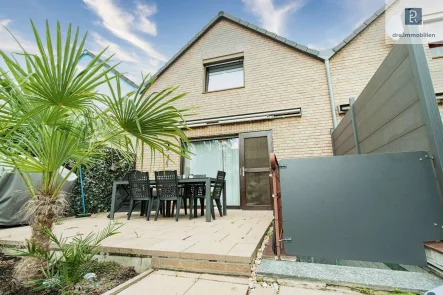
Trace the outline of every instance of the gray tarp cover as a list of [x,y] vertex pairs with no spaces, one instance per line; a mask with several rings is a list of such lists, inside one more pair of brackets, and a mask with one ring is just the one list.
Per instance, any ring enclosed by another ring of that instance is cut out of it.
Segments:
[[[24,204],[30,199],[29,193],[20,175],[13,171],[7,170],[0,165],[0,226],[13,226],[27,223],[26,214],[21,209]],[[76,175],[72,173],[64,185],[62,190],[70,193],[77,179]],[[41,174],[33,174],[32,177],[33,181],[38,184],[41,180]],[[61,173],[64,177],[68,171],[63,168]]]

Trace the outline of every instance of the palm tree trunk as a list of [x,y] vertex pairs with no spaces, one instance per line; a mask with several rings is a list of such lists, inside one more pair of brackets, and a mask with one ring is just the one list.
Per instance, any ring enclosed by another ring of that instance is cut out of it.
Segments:
[[57,206],[56,201],[49,196],[39,195],[35,201],[35,208],[34,215],[31,222],[32,235],[31,236],[31,242],[35,244],[35,246],[47,252],[49,251],[50,241],[48,237],[45,234],[43,228],[52,229],[54,220],[57,214],[58,209]]
[[[30,210],[31,218],[31,230],[32,230],[30,242],[34,244],[36,247],[48,252],[50,251],[50,244],[51,242],[49,238],[44,232],[44,228],[52,229],[54,220],[64,208],[65,202],[50,197],[52,196],[40,194],[28,204],[26,210]],[[16,279],[22,282],[32,280],[43,278],[43,274],[42,269],[46,267],[46,262],[36,258],[28,257],[24,257],[16,266],[14,275]],[[63,196],[59,197],[63,200]]]

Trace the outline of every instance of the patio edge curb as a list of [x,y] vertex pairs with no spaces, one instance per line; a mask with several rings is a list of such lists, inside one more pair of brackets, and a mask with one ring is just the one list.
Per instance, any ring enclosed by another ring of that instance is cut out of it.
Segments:
[[149,275],[150,274],[155,271],[154,269],[150,269],[146,271],[127,281],[108,291],[104,293],[101,294],[104,295],[115,295],[121,292],[129,287],[134,284],[138,282]]

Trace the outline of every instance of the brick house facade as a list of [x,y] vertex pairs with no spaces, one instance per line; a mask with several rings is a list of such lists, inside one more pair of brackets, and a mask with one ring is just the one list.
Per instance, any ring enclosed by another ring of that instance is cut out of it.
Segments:
[[[332,148],[330,132],[333,122],[325,63],[325,58],[317,51],[288,40],[228,15],[220,13],[156,74],[157,78],[150,91],[158,91],[170,86],[179,86],[178,92],[188,94],[176,103],[178,107],[196,106],[196,115],[187,120],[203,120],[216,117],[234,116],[300,108],[301,116],[284,117],[272,119],[244,121],[227,124],[209,124],[184,131],[189,138],[202,146],[209,145],[214,138],[237,138],[250,132],[269,131],[272,138],[271,148],[280,159],[300,157],[332,156]],[[392,46],[385,44],[384,27],[384,15],[382,10],[345,44],[341,45],[329,59],[332,86],[336,105],[348,103],[350,97],[357,97],[385,58]],[[242,87],[213,91],[206,91],[207,75],[207,64],[241,58],[243,66],[244,82]],[[244,207],[246,200],[258,184],[253,181],[249,184],[243,175],[242,166],[245,162],[245,142],[240,141],[241,146],[235,152],[240,159],[231,167],[232,173],[231,182],[241,182],[231,188],[231,192],[242,191],[227,204]],[[165,162],[158,154],[152,163],[149,151],[146,150],[142,170],[151,172],[161,170],[177,170],[182,174],[187,174],[193,171],[177,155],[171,155],[172,161]],[[425,48],[436,92],[443,92],[443,59],[432,59],[429,53],[429,48]],[[252,157],[261,157],[252,153]],[[197,161],[198,155],[191,161]],[[268,186],[260,189],[268,190]],[[337,113],[338,121],[341,116]]]

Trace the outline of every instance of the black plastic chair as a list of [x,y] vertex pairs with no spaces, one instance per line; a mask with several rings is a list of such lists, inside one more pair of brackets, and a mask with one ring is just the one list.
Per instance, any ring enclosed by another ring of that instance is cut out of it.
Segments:
[[169,201],[176,201],[176,221],[178,221],[180,211],[181,201],[182,198],[179,194],[178,179],[176,170],[172,171],[163,171],[155,172],[156,188],[158,201],[157,206],[155,220],[157,220],[160,206],[160,202]]
[[[223,171],[218,171],[217,173],[216,182],[215,182],[211,197],[211,205],[210,203],[212,217],[215,221],[215,213],[214,206],[213,202],[215,201],[217,207],[221,218],[223,216],[222,211],[220,197],[221,199],[221,194],[223,190],[224,186],[225,177],[226,173]],[[204,209],[205,192],[201,186],[201,192],[197,190],[195,195],[194,196],[194,215],[196,218],[196,209],[197,205],[196,199],[200,199],[201,206],[202,210],[202,217],[204,213]]]
[[[194,205],[195,208],[194,201],[194,197],[197,193],[202,191],[202,186],[204,189],[204,185],[198,184],[194,184],[190,183],[188,184],[184,184],[183,189],[182,199],[184,207],[185,213],[186,216],[187,214],[187,202],[189,199],[189,208],[190,212],[189,219],[192,219],[193,214],[192,209]],[[206,178],[206,174],[201,174],[203,175],[192,175],[192,178]]]
[[149,181],[149,176],[148,172],[135,171],[131,171],[128,176],[129,184],[129,191],[130,203],[128,217],[127,219],[129,220],[135,207],[138,202],[147,201],[146,207],[146,211],[147,219],[148,221],[150,217],[150,213],[152,209],[152,204],[153,198],[151,192]]

